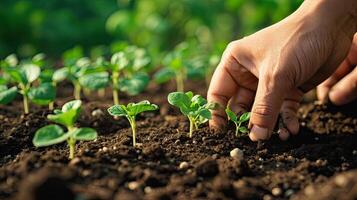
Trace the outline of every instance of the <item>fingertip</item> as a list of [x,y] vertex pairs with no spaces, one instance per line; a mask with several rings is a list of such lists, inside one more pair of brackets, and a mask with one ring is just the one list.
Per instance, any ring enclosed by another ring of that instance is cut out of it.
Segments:
[[279,137],[282,141],[285,141],[289,139],[290,135],[288,130],[284,128],[280,128],[278,131]]
[[253,126],[249,134],[249,136],[252,141],[267,140],[269,137],[268,129],[263,127],[261,127],[257,125],[253,125]]

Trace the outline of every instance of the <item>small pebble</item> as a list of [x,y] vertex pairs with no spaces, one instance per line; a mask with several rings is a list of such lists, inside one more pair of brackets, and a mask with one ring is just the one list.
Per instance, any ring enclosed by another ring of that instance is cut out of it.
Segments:
[[294,190],[290,189],[289,189],[285,192],[285,196],[288,197],[289,197],[294,194]]
[[263,200],[273,200],[273,197],[270,195],[264,195],[263,198]]
[[189,166],[188,162],[184,161],[185,162],[181,162],[179,166],[180,169],[184,170],[188,168]]
[[282,193],[282,189],[278,187],[276,187],[271,190],[273,191],[271,191],[274,196],[280,196]]
[[113,150],[116,150],[118,148],[115,146],[113,146]]
[[107,147],[103,147],[102,149],[105,153],[106,152],[109,150]]
[[317,137],[314,138],[316,142],[317,141],[320,139]]
[[339,175],[335,177],[335,181],[336,185],[340,186],[338,187],[343,187],[347,186],[348,182],[348,181],[345,176],[341,175]]
[[307,195],[313,195],[314,194],[314,190],[313,186],[310,185],[308,186],[304,189],[304,193]]
[[83,170],[82,173],[83,176],[89,176],[91,173],[91,171],[89,170]]
[[135,181],[130,182],[128,183],[128,187],[130,190],[134,190],[138,188],[139,187],[139,183]]
[[212,159],[218,159],[219,155],[218,157],[218,154],[213,154],[212,157]]
[[230,153],[230,156],[233,158],[240,160],[243,160],[244,156],[244,154],[242,150],[238,148],[233,149]]
[[147,185],[144,189],[145,194],[146,193],[148,193],[152,192],[152,188],[148,186]]
[[194,144],[197,144],[197,141],[195,140],[194,139],[192,143]]
[[352,154],[355,155],[357,155],[357,150],[353,150]]
[[97,110],[93,110],[91,114],[93,117],[100,117],[104,115],[103,111],[100,109],[95,109]]

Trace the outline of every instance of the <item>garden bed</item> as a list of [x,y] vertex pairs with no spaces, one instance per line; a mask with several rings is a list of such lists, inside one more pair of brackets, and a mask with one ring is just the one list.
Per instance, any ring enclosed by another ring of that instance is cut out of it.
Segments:
[[[357,198],[357,115],[353,109],[356,104],[341,108],[310,103],[305,104],[300,108],[301,128],[300,134],[285,142],[280,141],[275,133],[270,141],[255,143],[250,141],[247,136],[236,137],[232,126],[228,131],[214,132],[205,125],[193,134],[193,138],[187,138],[188,121],[174,108],[168,104],[166,99],[168,92],[175,89],[172,85],[160,86],[151,85],[145,93],[130,99],[131,103],[146,99],[160,106],[160,111],[141,114],[138,118],[138,129],[137,142],[142,144],[135,148],[132,145],[130,125],[125,118],[113,119],[105,110],[112,105],[110,96],[102,99],[95,96],[85,99],[82,113],[79,120],[79,125],[95,128],[98,132],[98,139],[94,141],[77,143],[76,158],[68,161],[68,149],[65,143],[44,148],[35,148],[32,143],[33,135],[38,128],[50,123],[45,117],[50,113],[47,109],[34,107],[31,113],[25,116],[21,115],[22,109],[21,101],[17,101],[7,106],[0,106],[0,199],[50,199],[45,195],[56,194],[56,199],[73,199],[80,196],[84,199],[260,199],[353,199]],[[61,105],[70,99],[72,89],[62,84],[57,104]],[[244,159],[235,159],[230,156],[230,151],[239,147],[244,153]],[[205,94],[205,84],[189,84],[188,89],[202,88],[197,93]],[[127,104],[129,100],[127,96],[120,99]]]

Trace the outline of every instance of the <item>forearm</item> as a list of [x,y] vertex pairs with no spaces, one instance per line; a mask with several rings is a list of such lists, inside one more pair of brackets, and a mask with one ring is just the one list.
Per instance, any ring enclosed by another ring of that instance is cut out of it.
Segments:
[[307,23],[317,23],[325,27],[329,27],[336,30],[343,30],[352,40],[354,33],[357,33],[357,0],[305,0],[298,10],[292,15],[297,16],[298,19],[301,19]]

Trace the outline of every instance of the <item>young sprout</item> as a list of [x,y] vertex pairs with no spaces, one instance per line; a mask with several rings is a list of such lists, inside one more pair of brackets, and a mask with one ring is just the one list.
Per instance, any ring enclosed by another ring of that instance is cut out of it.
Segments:
[[23,95],[23,101],[25,115],[29,113],[29,93],[32,86],[32,83],[39,77],[40,73],[40,69],[41,68],[36,65],[32,64],[24,64],[20,67],[9,67],[5,68],[5,72],[10,75],[11,79],[16,83],[17,83],[21,94]]
[[79,116],[81,109],[81,100],[74,100],[64,104],[61,110],[54,110],[54,114],[48,115],[47,118],[53,122],[63,125],[67,128],[67,133],[58,125],[48,125],[37,130],[33,139],[34,146],[39,147],[49,146],[67,141],[70,149],[69,159],[74,159],[75,145],[76,141],[86,141],[95,140],[97,137],[97,133],[94,129],[90,128],[78,128],[74,126],[74,124]]
[[235,124],[236,128],[235,132],[237,137],[239,134],[239,132],[243,134],[248,132],[249,131],[247,127],[243,126],[242,122],[243,123],[249,120],[250,116],[250,112],[246,112],[244,113],[238,118],[236,114],[227,107],[225,110],[226,113],[229,119],[230,120]]
[[136,123],[135,119],[138,114],[146,111],[150,111],[157,110],[159,107],[157,105],[153,104],[146,100],[145,100],[138,103],[129,103],[127,106],[123,105],[114,105],[108,109],[109,114],[113,115],[114,116],[125,116],[128,120],[130,124],[132,130],[133,144],[134,148],[136,145]]
[[196,46],[185,42],[183,42],[176,47],[173,51],[167,54],[163,60],[162,65],[163,63],[163,68],[157,72],[154,76],[154,80],[159,84],[167,82],[174,79],[176,82],[177,92],[184,92],[184,82],[188,79],[192,80],[193,79],[203,79],[205,76],[205,69],[208,63],[208,59],[204,56],[200,55],[204,53],[198,51]]
[[128,46],[122,51],[115,53],[111,58],[111,62],[109,70],[111,71],[112,86],[113,92],[113,100],[115,105],[119,105],[119,90],[126,93],[130,95],[136,95],[143,91],[147,86],[149,82],[149,77],[147,73],[147,67],[151,60],[147,53],[144,49],[133,46]]
[[170,104],[175,106],[179,108],[183,115],[184,114],[189,119],[190,125],[189,133],[189,137],[192,138],[192,135],[193,131],[198,129],[199,125],[204,123],[211,119],[211,110],[215,109],[217,105],[216,103],[208,103],[206,99],[199,95],[195,95],[190,91],[185,93],[181,92],[174,92],[169,94],[168,97],[168,101]]
[[157,72],[154,76],[155,81],[160,84],[167,82],[173,79],[175,79],[176,83],[177,91],[182,92],[184,91],[184,82],[186,79],[187,74],[187,70],[184,63],[184,53],[183,53],[186,48],[176,48],[174,51],[167,54],[163,61],[164,68],[163,68]]

